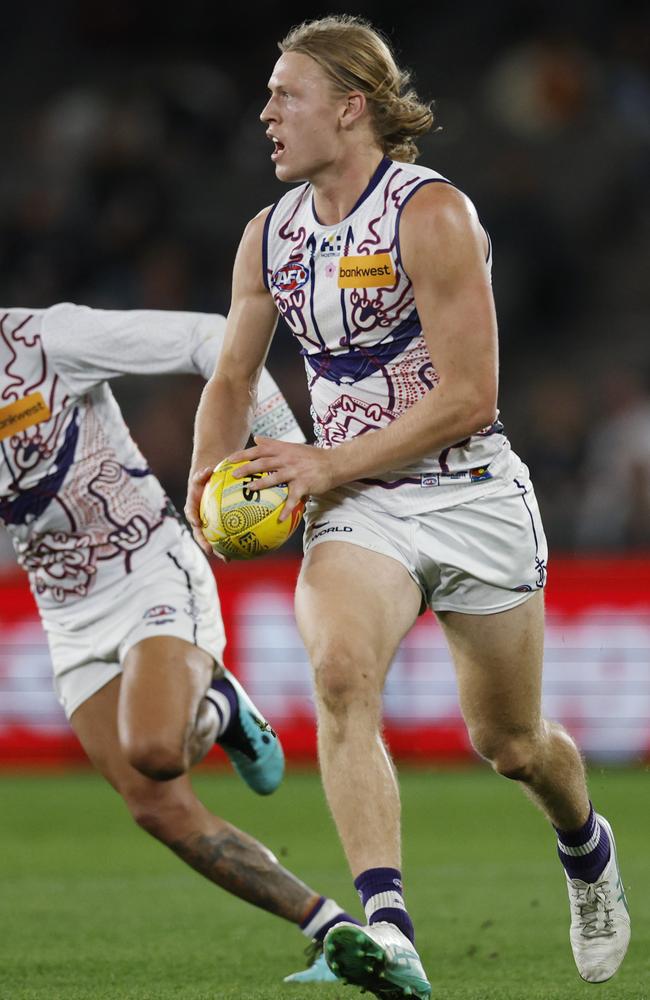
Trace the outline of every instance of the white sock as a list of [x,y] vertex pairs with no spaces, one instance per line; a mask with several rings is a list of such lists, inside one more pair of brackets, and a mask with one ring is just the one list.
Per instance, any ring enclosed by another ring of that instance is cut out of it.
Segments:
[[231,717],[231,708],[227,697],[222,693],[211,688],[209,688],[205,696],[215,710],[219,720],[215,736],[215,740],[227,730]]

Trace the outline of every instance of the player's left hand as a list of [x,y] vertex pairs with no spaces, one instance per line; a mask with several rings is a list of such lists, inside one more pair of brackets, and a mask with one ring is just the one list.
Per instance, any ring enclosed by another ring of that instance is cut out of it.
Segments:
[[265,472],[269,474],[264,486],[287,484],[289,488],[288,499],[278,519],[282,521],[289,517],[296,506],[302,499],[311,495],[321,495],[334,487],[335,483],[333,477],[331,449],[322,449],[309,445],[286,442],[255,435],[255,446],[235,452],[228,457],[228,461],[237,462],[247,461],[233,475],[239,479],[256,473]]

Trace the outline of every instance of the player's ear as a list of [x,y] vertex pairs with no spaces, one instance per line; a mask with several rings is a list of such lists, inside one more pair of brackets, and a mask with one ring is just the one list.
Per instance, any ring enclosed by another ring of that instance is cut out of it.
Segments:
[[367,102],[364,94],[357,91],[347,93],[342,101],[341,122],[342,127],[349,127],[359,120],[365,112],[367,107]]

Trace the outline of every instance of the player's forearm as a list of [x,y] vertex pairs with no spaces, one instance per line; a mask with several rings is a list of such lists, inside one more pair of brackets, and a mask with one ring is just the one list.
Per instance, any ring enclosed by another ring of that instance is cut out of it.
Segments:
[[385,428],[364,434],[332,450],[330,458],[334,486],[362,478],[388,473],[392,470],[402,469],[429,454],[438,452],[468,437],[492,423],[496,415],[495,404],[488,394],[479,394],[474,387],[448,390],[441,385],[415,404]]
[[253,419],[255,404],[255,394],[252,385],[247,382],[240,382],[215,374],[211,380],[206,383],[197,411],[194,434],[194,443],[191,473],[195,472],[199,469],[215,466],[228,454],[244,446],[248,438]]

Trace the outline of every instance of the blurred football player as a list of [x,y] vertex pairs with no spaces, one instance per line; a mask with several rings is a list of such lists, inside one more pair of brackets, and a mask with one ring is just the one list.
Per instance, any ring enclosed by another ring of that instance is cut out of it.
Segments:
[[[250,222],[243,235],[234,269],[232,305],[220,364],[204,391],[197,418],[195,451],[186,511],[198,537],[197,504],[209,468],[224,457],[250,460],[238,474],[272,471],[270,482],[291,485],[286,515],[302,497],[311,497],[306,514],[305,557],[296,593],[296,615],[314,670],[319,726],[319,754],[325,790],[368,919],[365,929],[340,924],[326,936],[325,954],[333,969],[382,998],[430,997],[430,986],[414,945],[414,931],[402,893],[399,791],[381,732],[381,695],[397,646],[425,608],[436,612],[455,662],[462,710],[474,747],[499,773],[519,783],[557,829],[558,851],[566,872],[572,916],[571,943],[581,977],[592,982],[613,976],[628,948],[629,922],[610,825],[591,808],[580,753],[564,729],[541,718],[541,681],[547,546],[527,468],[512,451],[497,411],[497,331],[490,277],[492,248],[471,201],[446,179],[430,168],[415,166],[416,139],[431,128],[432,118],[380,35],[361,19],[341,15],[301,24],[287,35],[269,81],[270,96],[262,114],[277,178],[296,186]],[[248,398],[262,367],[279,314],[290,327],[304,357],[315,422],[316,447],[258,437],[256,446],[243,452],[253,417]]]
[[[335,920],[350,919],[333,901],[323,898],[282,867],[266,847],[208,811],[194,793],[187,772],[217,741],[245,782],[261,796],[273,792],[283,778],[284,758],[278,737],[222,662],[225,639],[215,582],[207,562],[132,439],[106,380],[122,375],[194,372],[210,377],[223,341],[224,317],[190,313],[98,310],[62,303],[46,310],[8,309],[0,312],[0,517],[11,535],[19,563],[27,572],[51,650],[56,694],[90,760],[123,798],[137,823],[207,878],[241,898],[301,926],[308,938],[318,943]],[[255,421],[261,432],[295,442],[305,440],[273,378],[263,371]],[[314,954],[311,967],[292,978],[302,981],[335,979],[320,955]]]

